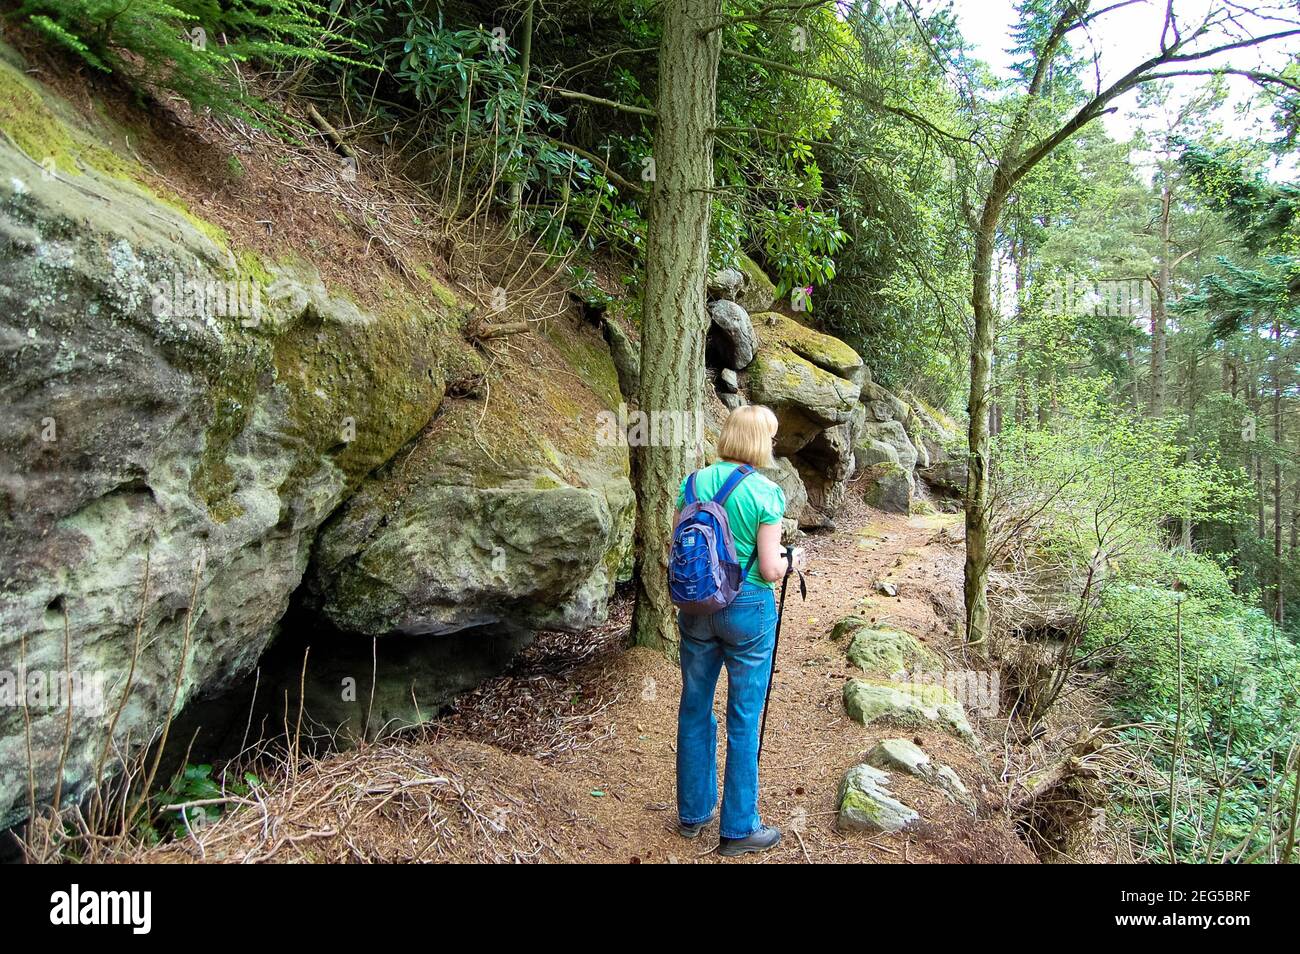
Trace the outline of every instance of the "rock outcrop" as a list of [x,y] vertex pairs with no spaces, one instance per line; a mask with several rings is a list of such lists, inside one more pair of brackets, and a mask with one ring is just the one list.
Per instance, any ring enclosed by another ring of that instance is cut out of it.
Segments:
[[412,450],[367,481],[330,521],[317,539],[310,581],[310,602],[338,628],[366,635],[451,633],[471,627],[494,625],[520,629],[580,630],[602,622],[616,579],[630,575],[634,507],[626,447],[615,441],[601,441],[599,416],[619,398],[614,370],[598,339],[553,325],[543,336],[569,355],[572,375],[546,377],[530,382],[530,391],[495,393],[486,410],[476,401],[450,405]]
[[[729,409],[751,402],[771,406],[780,421],[774,452],[790,466],[780,469],[787,500],[798,500],[796,523],[803,530],[829,529],[851,486],[860,485],[865,501],[880,509],[907,515],[919,493],[918,476],[930,478],[937,493],[952,496],[953,480],[964,479],[950,455],[958,440],[949,421],[913,397],[895,395],[875,382],[862,358],[846,343],[777,311],[748,312],[742,303],[761,273],[751,261],[743,268],[714,271],[709,282],[711,329],[706,355],[718,400]],[[750,335],[758,342],[750,359]],[[792,494],[793,482],[803,489]]]
[[596,412],[619,404],[617,371],[595,328],[557,318],[536,349],[553,373],[496,370],[491,396],[446,398],[448,379],[481,379],[486,370],[460,334],[465,315],[452,296],[412,291],[395,272],[383,306],[361,307],[303,264],[263,261],[148,184],[158,180],[107,146],[91,124],[3,58],[0,66],[0,341],[0,669],[37,678],[71,668],[101,689],[95,696],[0,708],[0,829],[25,815],[30,771],[38,803],[58,787],[69,804],[88,788],[107,748],[109,769],[192,698],[219,692],[252,672],[307,575],[312,601],[332,623],[370,648],[369,636],[579,626],[601,619],[616,577],[630,567],[631,496],[625,446],[598,446]]
[[[416,435],[437,410],[443,394],[444,370],[429,343],[439,339],[445,317],[431,310],[372,315],[329,293],[309,271],[256,265],[233,254],[218,235],[130,180],[120,166],[97,167],[107,150],[60,122],[35,86],[4,64],[5,85],[21,93],[31,123],[68,151],[67,164],[46,175],[30,154],[46,155],[36,138],[0,140],[0,340],[4,341],[0,408],[1,520],[0,656],[6,668],[53,672],[65,669],[64,618],[68,620],[68,653],[76,668],[103,678],[108,713],[122,704],[117,740],[147,738],[168,710],[198,689],[226,683],[255,664],[302,577],[313,532],[366,475]],[[47,796],[68,734],[63,791],[70,798],[83,790],[101,747],[105,712],[72,707],[46,708],[29,709],[38,800]],[[26,798],[28,763],[22,711],[0,711],[0,826],[15,820]]]

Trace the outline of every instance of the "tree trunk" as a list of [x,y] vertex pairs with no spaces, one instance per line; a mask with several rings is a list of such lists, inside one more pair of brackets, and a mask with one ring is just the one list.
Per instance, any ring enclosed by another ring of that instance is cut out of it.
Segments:
[[698,461],[704,372],[705,292],[713,170],[711,129],[716,121],[716,77],[722,30],[702,31],[700,25],[719,19],[722,0],[665,0],[658,76],[657,125],[654,143],[654,182],[649,214],[641,343],[640,411],[649,414],[669,413],[679,424],[674,430],[694,440],[637,448],[636,484],[638,565],[633,631],[635,642],[674,654],[678,637],[667,586],[667,548],[679,484]]
[[[531,67],[531,53],[535,0],[529,0],[525,12],[522,30],[519,93],[520,100],[516,128],[516,145],[523,136],[526,117],[526,108]],[[523,232],[522,211],[522,197],[523,183],[517,174],[510,191],[511,227],[515,235],[519,236]]]
[[1295,559],[1294,555],[1300,547],[1300,478],[1294,482],[1290,530],[1289,549],[1293,555],[1292,559]]
[[1282,558],[1283,551],[1282,473],[1283,433],[1282,402],[1282,390],[1280,372],[1283,356],[1281,345],[1281,320],[1275,315],[1272,328],[1273,353],[1271,381],[1273,392],[1273,437],[1275,445],[1273,472],[1273,496],[1274,518],[1273,525],[1274,585],[1275,591],[1274,618],[1280,629],[1285,621],[1284,593],[1283,589],[1284,577]]
[[1170,245],[1172,194],[1167,184],[1162,191],[1161,205],[1160,260],[1156,293],[1152,310],[1152,338],[1150,362],[1150,390],[1149,407],[1152,416],[1159,416],[1163,413],[1165,404],[1165,372],[1167,348],[1167,308],[1171,284]]
[[964,597],[968,645],[980,652],[986,652],[990,626],[987,584],[991,555],[989,549],[989,486],[990,441],[988,415],[996,315],[990,289],[992,279],[997,227],[1008,186],[999,170],[985,204],[976,231],[976,244],[973,268],[972,303],[974,318],[968,415],[969,468],[965,499],[966,554],[964,572]]
[[[1186,388],[1187,446],[1187,458],[1189,463],[1196,462],[1196,406],[1198,397],[1197,380],[1199,369],[1199,354],[1193,346],[1189,359],[1189,373]],[[1193,543],[1193,529],[1192,520],[1185,515],[1181,522],[1181,544],[1184,549],[1191,550]]]

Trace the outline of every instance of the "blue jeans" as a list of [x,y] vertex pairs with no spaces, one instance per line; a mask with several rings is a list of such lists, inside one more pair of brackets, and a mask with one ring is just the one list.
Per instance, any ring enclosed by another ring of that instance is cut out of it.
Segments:
[[758,805],[758,754],[760,722],[771,671],[777,617],[773,590],[746,581],[732,605],[710,616],[679,615],[680,657],[683,685],[679,709],[677,748],[678,817],[683,824],[698,824],[710,818],[717,804],[716,719],[712,706],[720,668],[725,664],[728,672],[727,713],[727,748],[720,828],[723,838],[744,838],[761,827]]

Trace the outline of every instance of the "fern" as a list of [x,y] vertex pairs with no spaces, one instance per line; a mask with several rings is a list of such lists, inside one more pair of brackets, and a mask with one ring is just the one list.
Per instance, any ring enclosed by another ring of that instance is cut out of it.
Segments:
[[313,0],[173,0],[24,0],[11,15],[14,20],[75,55],[97,70],[117,75],[138,91],[153,89],[168,90],[185,98],[195,108],[238,117],[260,126],[284,126],[283,118],[263,101],[245,91],[235,74],[239,64],[256,63],[279,69],[295,61],[364,64],[343,55],[350,43],[337,29],[347,25]]

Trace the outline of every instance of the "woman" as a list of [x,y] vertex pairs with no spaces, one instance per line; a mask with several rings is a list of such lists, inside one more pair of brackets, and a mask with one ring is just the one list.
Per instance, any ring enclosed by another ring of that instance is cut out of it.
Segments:
[[[753,473],[741,481],[724,503],[739,562],[744,568],[757,548],[757,557],[732,605],[706,617],[679,614],[680,654],[683,687],[679,709],[677,761],[679,831],[687,838],[696,838],[713,817],[717,802],[715,690],[721,666],[728,668],[727,749],[720,824],[720,855],[734,856],[773,848],[782,838],[778,829],[762,824],[758,810],[758,752],[761,717],[771,671],[777,620],[773,584],[787,575],[792,558],[795,570],[802,567],[798,549],[789,558],[781,545],[781,522],[786,504],[782,488],[761,474]],[[762,406],[745,406],[734,411],[726,420],[718,444],[719,461],[696,472],[695,492],[700,500],[711,499],[735,469],[745,463],[755,467],[770,467],[778,420],[770,409]],[[685,504],[685,480],[677,502],[678,512]]]

